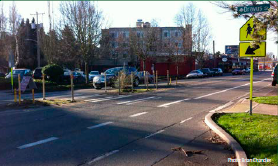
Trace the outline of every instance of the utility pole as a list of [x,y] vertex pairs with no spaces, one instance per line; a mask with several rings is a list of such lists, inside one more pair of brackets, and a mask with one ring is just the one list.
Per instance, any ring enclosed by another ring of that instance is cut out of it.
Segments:
[[37,39],[37,67],[40,67],[40,49],[39,42],[40,44],[39,32],[40,26],[38,20],[38,15],[42,15],[46,13],[40,13],[36,12],[36,14],[30,14],[32,15],[36,15],[37,20],[35,21],[37,21],[36,25]]

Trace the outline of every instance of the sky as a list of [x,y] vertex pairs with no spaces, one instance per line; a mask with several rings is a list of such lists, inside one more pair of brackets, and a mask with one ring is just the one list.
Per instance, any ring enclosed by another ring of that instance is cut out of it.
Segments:
[[[98,1],[97,4],[99,8],[103,11],[104,15],[109,21],[111,27],[134,27],[136,23],[137,19],[141,19],[145,22],[149,22],[153,19],[159,20],[159,25],[165,27],[176,26],[174,18],[182,6],[191,2],[187,1]],[[207,18],[209,27],[211,28],[212,39],[209,46],[211,53],[213,49],[213,39],[215,42],[215,51],[220,51],[221,53],[225,53],[225,45],[239,45],[239,28],[248,20],[242,19],[233,19],[232,14],[228,12],[226,13],[220,8],[208,1],[192,1],[196,8],[201,10]],[[41,13],[45,13],[44,15],[39,17],[39,22],[43,22],[45,28],[49,28],[47,1],[18,1],[16,2],[18,10],[22,17],[31,19],[33,16],[29,15],[37,12]],[[277,34],[268,31],[267,36],[267,52],[271,52],[277,56],[277,49],[278,45],[274,43],[275,36],[277,39]],[[59,1],[54,1],[50,3],[53,8],[54,15],[57,19],[59,15]],[[4,1],[4,7],[8,14],[8,9],[12,2]]]

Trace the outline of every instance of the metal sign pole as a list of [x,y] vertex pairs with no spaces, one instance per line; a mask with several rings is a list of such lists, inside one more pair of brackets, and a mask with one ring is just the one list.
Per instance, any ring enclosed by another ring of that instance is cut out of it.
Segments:
[[42,74],[43,78],[42,77],[43,81],[43,100],[46,100],[45,95],[45,76],[46,75]]
[[106,80],[107,78],[106,73],[104,73],[105,79],[105,93],[107,93],[107,84]]
[[11,66],[11,80],[12,92],[13,90],[13,68]]
[[251,60],[250,65],[251,65],[250,78],[250,113],[249,111],[250,115],[252,115],[252,102],[253,98],[252,100],[253,96],[252,98],[253,94],[253,57],[251,57],[250,62]]

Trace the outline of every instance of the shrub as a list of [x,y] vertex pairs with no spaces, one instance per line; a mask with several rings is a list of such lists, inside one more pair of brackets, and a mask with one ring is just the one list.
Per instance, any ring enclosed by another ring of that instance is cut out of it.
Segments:
[[45,66],[44,66],[42,70],[42,74],[43,72],[51,81],[58,82],[60,77],[62,76],[64,72],[62,68],[59,66],[55,64],[50,64]]
[[131,75],[126,75],[122,70],[114,81],[114,85],[117,89],[119,86],[119,78],[120,76],[120,81],[121,89],[125,89],[130,87],[131,85]]

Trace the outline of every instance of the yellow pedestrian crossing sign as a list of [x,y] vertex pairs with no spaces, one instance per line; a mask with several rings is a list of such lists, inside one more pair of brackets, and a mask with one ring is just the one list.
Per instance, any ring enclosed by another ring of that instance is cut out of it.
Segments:
[[[251,36],[256,28],[256,24],[254,22],[254,16],[250,18],[240,29],[240,41],[252,41],[254,40]],[[264,37],[263,38],[262,40],[266,40],[266,29],[262,29],[264,30],[261,30],[258,34]]]
[[247,42],[243,43],[240,43],[239,54],[240,57],[265,57],[266,55],[266,42],[261,42],[260,44],[256,44],[256,45],[252,47],[251,44],[251,42]]

